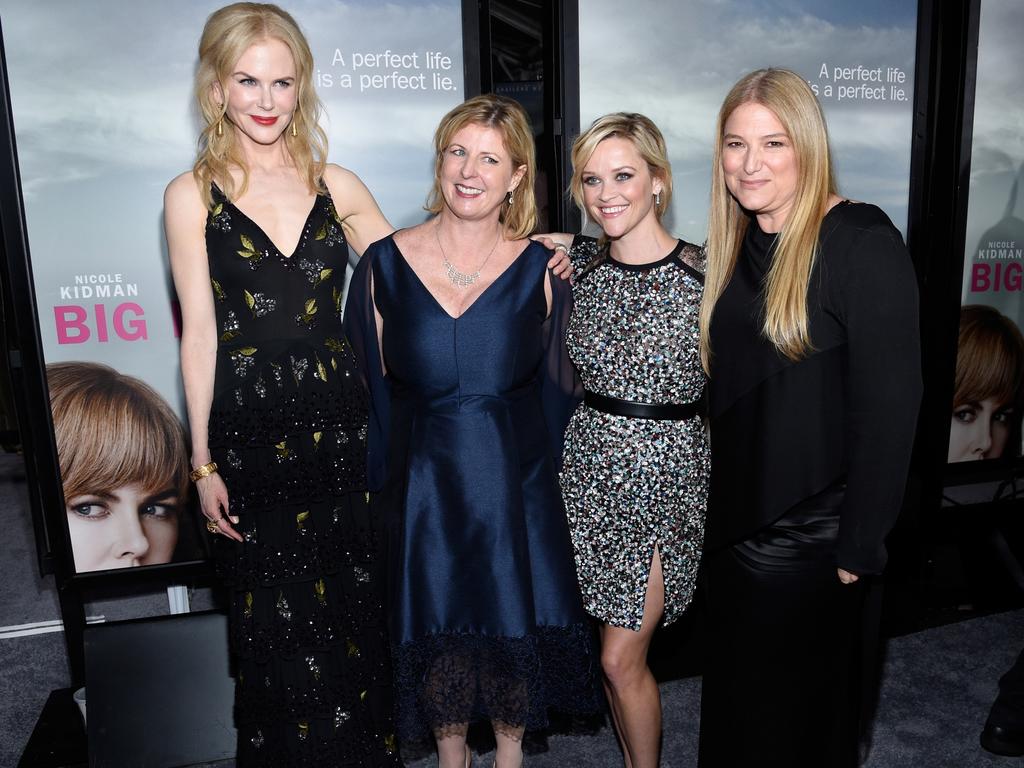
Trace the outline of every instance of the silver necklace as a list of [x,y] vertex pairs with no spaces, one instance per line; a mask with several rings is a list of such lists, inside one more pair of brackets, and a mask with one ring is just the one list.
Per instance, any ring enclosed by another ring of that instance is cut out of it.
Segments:
[[501,235],[500,231],[492,247],[487,255],[481,262],[478,268],[473,273],[464,273],[458,270],[449,260],[441,242],[439,236],[439,224],[434,230],[437,243],[442,254],[444,271],[446,277],[454,286],[461,287],[467,287],[473,284],[479,279],[481,271],[495,250],[498,243],[501,239]]

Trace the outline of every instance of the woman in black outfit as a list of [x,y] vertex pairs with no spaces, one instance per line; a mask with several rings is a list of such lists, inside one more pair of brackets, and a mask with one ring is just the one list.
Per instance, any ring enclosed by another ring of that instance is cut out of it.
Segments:
[[713,172],[706,283],[701,322],[702,353],[710,378],[711,481],[704,562],[711,637],[703,687],[700,758],[702,768],[749,765],[823,768],[856,764],[856,713],[851,705],[856,640],[860,634],[863,576],[882,572],[886,558],[884,540],[900,509],[921,392],[915,275],[900,235],[880,208],[843,199],[836,193],[823,114],[811,90],[797,73],[769,68],[745,75],[730,91],[719,114]]

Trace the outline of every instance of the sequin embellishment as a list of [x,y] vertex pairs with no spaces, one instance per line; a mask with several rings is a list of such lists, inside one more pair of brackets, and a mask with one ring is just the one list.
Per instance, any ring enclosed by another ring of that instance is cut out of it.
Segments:
[[[703,424],[698,417],[682,421],[638,419],[609,415],[582,405],[573,415],[567,432],[561,481],[576,557],[578,576],[587,612],[605,622],[635,630],[640,629],[649,568],[655,545],[659,549],[665,585],[664,624],[677,620],[692,599],[703,540],[710,456]],[[576,266],[593,265],[578,271],[573,291],[574,307],[567,332],[567,346],[587,390],[611,397],[645,403],[687,403],[699,398],[706,383],[699,355],[698,317],[702,293],[701,277],[690,267],[701,262],[696,245],[648,265],[624,265],[612,261],[594,262],[597,251],[595,241],[578,237],[571,258]]]

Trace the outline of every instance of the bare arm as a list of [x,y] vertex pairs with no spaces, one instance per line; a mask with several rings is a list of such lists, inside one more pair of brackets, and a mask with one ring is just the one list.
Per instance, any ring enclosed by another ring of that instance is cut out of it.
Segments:
[[[215,310],[206,250],[204,231],[207,212],[191,173],[186,173],[173,180],[166,190],[164,200],[165,229],[172,273],[182,315],[182,333],[180,347],[181,366],[191,436],[193,468],[211,462],[208,442],[208,424],[213,395],[217,343]],[[224,534],[241,541],[241,537],[224,517],[229,511],[227,490],[220,476],[216,474],[200,479],[197,483],[203,514],[209,519],[217,522]]]
[[373,196],[357,175],[348,170],[334,164],[329,164],[325,170],[324,179],[330,193],[347,240],[355,251],[361,256],[368,245],[392,233],[395,229],[385,218]]

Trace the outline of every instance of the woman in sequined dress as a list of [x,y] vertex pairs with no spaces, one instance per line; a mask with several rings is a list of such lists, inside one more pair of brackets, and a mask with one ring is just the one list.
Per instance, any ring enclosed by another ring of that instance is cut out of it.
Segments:
[[391,676],[384,628],[377,524],[367,509],[365,463],[367,400],[339,319],[349,243],[357,252],[392,230],[363,184],[351,172],[325,163],[326,137],[316,122],[321,108],[312,83],[313,64],[308,46],[292,17],[275,6],[239,3],[211,14],[200,42],[196,95],[205,122],[197,164],[170,184],[165,195],[165,222],[171,265],[182,312],[181,360],[191,432],[193,475],[209,530],[218,535],[217,564],[230,593],[230,641],[235,663],[238,766],[399,766],[391,721]]
[[584,405],[575,412],[567,431],[561,480],[586,610],[599,620],[605,687],[627,767],[646,768],[658,765],[661,719],[659,691],[645,660],[656,625],[676,621],[691,602],[702,543],[710,457],[699,408],[705,383],[699,357],[697,320],[702,294],[701,249],[671,236],[660,221],[669,204],[673,181],[662,134],[646,116],[617,112],[600,118],[574,142],[571,190],[577,205],[604,230],[600,241],[577,236],[570,252],[578,273],[574,283],[574,308],[567,332],[568,348],[586,389]]

